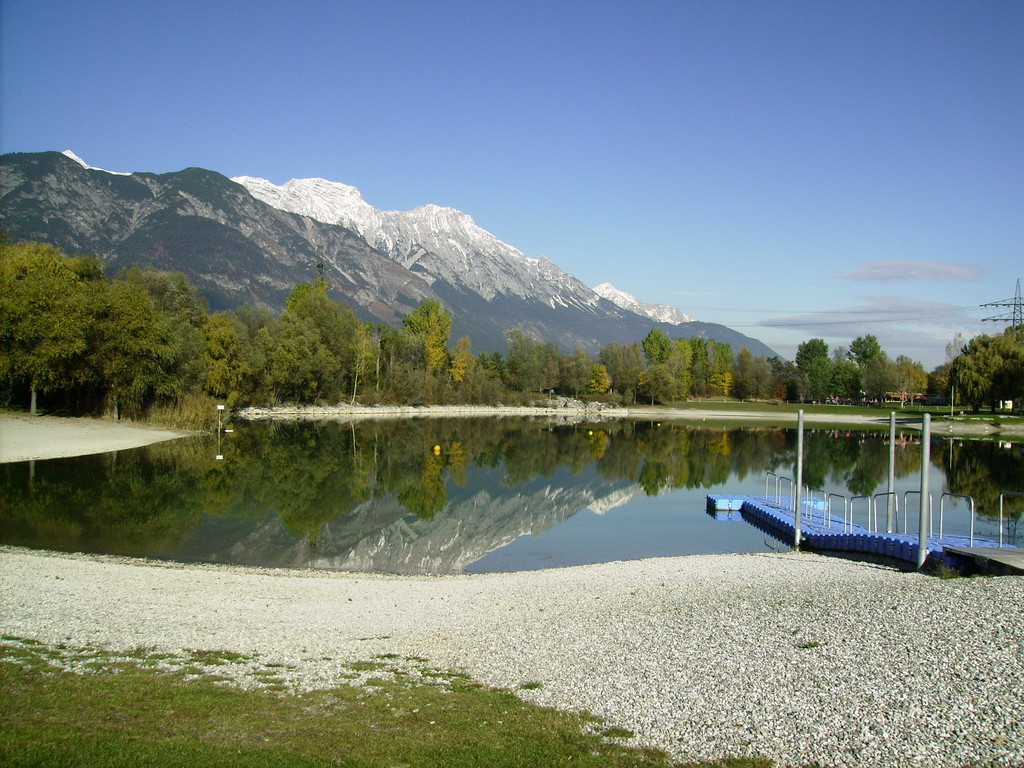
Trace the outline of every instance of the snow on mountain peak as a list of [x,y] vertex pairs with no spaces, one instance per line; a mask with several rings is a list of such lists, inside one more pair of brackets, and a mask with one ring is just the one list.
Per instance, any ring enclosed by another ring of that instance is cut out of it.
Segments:
[[83,159],[70,149],[62,151],[62,154],[70,158],[88,170],[96,170],[117,175],[123,175],[127,176],[132,174],[129,173],[107,171],[104,169],[92,166],[86,163]]
[[694,321],[694,318],[684,313],[681,309],[666,305],[651,304],[641,301],[634,296],[618,289],[610,283],[606,282],[594,287],[594,292],[623,309],[644,316],[661,323],[677,325]]
[[379,210],[364,201],[355,187],[322,179],[294,179],[281,187],[261,178],[241,176],[231,179],[245,186],[253,196],[276,208],[352,229],[378,250],[430,282],[441,278],[454,286],[465,286],[488,300],[499,294],[535,298],[550,304],[596,305],[598,298],[587,286],[554,265],[530,258],[477,225],[470,215],[453,208],[428,203],[408,211]]

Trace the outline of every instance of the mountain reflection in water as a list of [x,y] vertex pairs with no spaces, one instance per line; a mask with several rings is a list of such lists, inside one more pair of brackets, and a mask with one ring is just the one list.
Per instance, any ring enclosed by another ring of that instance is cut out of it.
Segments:
[[[678,424],[623,420],[567,425],[530,419],[479,419],[243,423],[221,438],[198,437],[96,456],[2,465],[2,542],[21,546],[251,565],[410,573],[505,571],[667,555],[761,551],[782,546],[746,523],[715,521],[703,512],[706,492],[763,493],[765,471],[793,476],[796,432],[778,429],[707,429]],[[889,450],[886,436],[876,432],[807,431],[804,472],[806,484],[850,495],[870,495],[885,490]],[[982,515],[997,513],[999,489],[1009,489],[1024,476],[1022,449],[986,443],[943,443],[931,452],[940,488],[974,496]],[[896,472],[902,491],[916,488],[921,450],[912,440],[900,439],[896,452]],[[1018,504],[1010,530],[1015,532],[1020,513]]]

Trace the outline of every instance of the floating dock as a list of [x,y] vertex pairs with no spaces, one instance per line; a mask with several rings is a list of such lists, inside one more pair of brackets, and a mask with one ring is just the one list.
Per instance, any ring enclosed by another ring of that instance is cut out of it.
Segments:
[[[917,533],[892,533],[873,531],[829,513],[822,499],[808,500],[801,515],[801,547],[814,551],[865,553],[917,565],[919,539]],[[709,494],[707,498],[707,512],[720,520],[723,513],[734,519],[737,509],[743,519],[782,541],[794,543],[796,527],[795,515],[790,498],[781,496],[777,502],[761,496]],[[975,537],[945,535],[928,537],[926,543],[929,560],[944,562],[951,567],[961,569],[981,565],[981,558],[986,558],[986,564],[995,558],[1004,573],[1024,573],[1024,551],[1011,546],[999,547],[997,542]]]

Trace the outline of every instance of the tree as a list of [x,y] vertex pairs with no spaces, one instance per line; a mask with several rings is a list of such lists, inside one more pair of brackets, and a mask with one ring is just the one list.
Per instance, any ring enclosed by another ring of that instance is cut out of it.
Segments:
[[68,257],[58,249],[42,243],[27,242],[0,246],[0,374],[11,386],[23,384],[30,389],[30,413],[37,414],[37,393],[67,388],[81,382],[88,370],[84,365],[92,316],[91,294],[102,275],[102,267],[95,261]]
[[169,329],[171,334],[172,358],[166,388],[179,397],[205,379],[205,365],[203,328],[208,318],[208,307],[198,290],[183,274],[157,270],[150,267],[141,268],[134,267],[120,272],[117,279],[142,287],[151,298],[158,313],[169,321]]
[[356,322],[353,329],[352,348],[352,359],[351,376],[352,382],[350,404],[355,404],[361,379],[370,371],[377,358],[378,340],[374,334],[373,325],[361,324]]
[[742,346],[738,355],[733,373],[733,393],[739,400],[748,400],[751,396],[751,388],[750,381],[753,357],[749,350],[746,346]]
[[689,339],[683,338],[678,338],[673,340],[672,348],[667,363],[670,372],[675,380],[675,396],[685,398],[689,396],[693,388],[694,379],[692,369],[693,348]]
[[769,362],[764,356],[758,355],[752,358],[750,369],[747,380],[748,393],[748,397],[755,399],[762,399],[770,396],[771,392],[771,384],[772,374]]
[[[297,285],[288,298],[281,316],[279,338],[271,356],[270,367],[275,389],[280,396],[302,402],[321,400],[335,400],[348,391],[347,382],[356,378],[358,322],[353,311],[327,297],[327,284],[321,277],[312,282]],[[368,343],[361,352],[368,354]]]
[[853,400],[859,396],[861,389],[861,370],[853,360],[843,357],[833,360],[830,387],[832,393],[838,397]]
[[553,390],[558,387],[561,377],[561,371],[565,358],[559,351],[557,346],[551,342],[547,342],[538,346],[536,350],[540,390],[545,391]]
[[454,349],[451,355],[450,366],[450,374],[453,381],[460,384],[465,378],[471,367],[475,363],[475,359],[472,354],[470,337],[464,336],[457,341]]
[[123,411],[138,416],[151,397],[174,395],[176,387],[170,372],[175,361],[175,352],[169,320],[158,312],[148,293],[139,285],[123,281],[112,281],[99,293],[96,317],[94,343],[91,356],[107,389],[114,419],[119,420]]
[[505,361],[505,384],[514,391],[523,392],[536,392],[541,388],[539,358],[537,351],[537,343],[520,329],[513,329],[506,332],[508,350]]
[[799,397],[799,372],[793,363],[782,359],[777,356],[773,356],[768,360],[772,376],[773,396],[779,400],[793,400]]
[[731,395],[732,379],[732,371],[734,363],[732,348],[727,344],[714,340],[709,340],[709,353],[711,365],[711,380],[712,386],[719,390],[723,396]]
[[230,314],[225,311],[211,315],[204,329],[204,353],[207,361],[205,384],[208,391],[216,397],[225,399],[228,407],[234,407],[242,399],[243,381],[254,372],[248,369],[243,358],[241,337],[243,333],[240,323]]
[[603,394],[609,391],[612,385],[612,380],[605,365],[600,363],[593,366],[591,372],[588,385],[588,394]]
[[655,365],[667,363],[672,347],[672,343],[662,329],[654,328],[648,332],[642,343],[642,346],[646,362],[649,367]]
[[707,339],[700,337],[692,337],[689,341],[692,352],[691,361],[691,372],[693,393],[698,397],[705,397],[709,395],[711,390],[710,378],[712,373]]
[[868,334],[864,336],[856,338],[850,345],[849,354],[850,358],[862,369],[882,352],[878,339],[873,335]]
[[1002,359],[1002,364],[993,377],[993,389],[997,400],[1012,401],[1016,404],[1024,403],[1024,326],[1010,327],[998,340],[998,346]]
[[884,399],[887,393],[894,391],[897,386],[894,364],[885,352],[880,351],[877,355],[871,356],[862,368],[862,385],[866,394],[870,397],[880,401]]
[[589,378],[594,365],[594,361],[590,354],[578,347],[572,354],[568,356],[561,371],[560,387],[564,393],[578,397],[586,391],[589,384]]
[[733,382],[733,376],[731,371],[714,372],[711,377],[711,387],[724,397],[728,397],[732,394]]
[[664,404],[672,401],[675,397],[676,383],[667,365],[663,364],[655,364],[642,373],[640,387],[640,394],[651,401],[652,405],[657,402]]
[[452,317],[440,304],[437,300],[431,299],[422,303],[411,313],[402,318],[402,329],[416,341],[422,351],[424,363],[428,372],[437,373],[442,371],[447,361],[447,346],[452,324]]
[[1000,400],[1024,400],[1024,339],[1017,328],[1010,327],[1001,335],[995,337],[983,334],[973,338],[963,347],[963,351],[953,362],[950,376],[952,384],[956,389],[958,399],[967,404],[976,412],[987,403],[994,412]]
[[825,341],[819,338],[814,338],[800,344],[797,350],[795,361],[798,368],[806,381],[808,396],[815,401],[821,401],[828,398],[832,364],[829,355],[829,349]]
[[610,341],[599,353],[599,362],[603,364],[611,381],[610,387],[627,401],[631,400],[635,402],[644,368],[642,346],[637,342],[625,345]]
[[902,394],[904,407],[909,400],[925,392],[928,382],[928,377],[921,364],[905,355],[901,355],[896,358],[893,371],[895,380],[896,390]]

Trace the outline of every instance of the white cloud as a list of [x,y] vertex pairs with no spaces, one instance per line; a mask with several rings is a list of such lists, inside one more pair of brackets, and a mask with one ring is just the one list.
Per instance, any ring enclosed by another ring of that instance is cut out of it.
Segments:
[[884,350],[892,357],[905,354],[924,362],[929,369],[943,361],[945,346],[958,331],[968,338],[983,331],[982,323],[963,306],[886,296],[861,297],[863,304],[830,310],[772,317],[759,322],[761,326],[799,330],[804,338],[822,337],[832,345],[847,345],[855,338],[869,334],[876,336]]
[[984,268],[975,265],[917,260],[886,260],[866,262],[851,270],[840,271],[834,276],[846,281],[871,282],[924,282],[963,281],[974,282],[980,280],[984,274]]
[[866,296],[861,298],[867,303],[857,306],[775,317],[761,321],[761,325],[776,327],[807,328],[838,326],[860,326],[874,324],[921,322],[933,323],[940,320],[950,320],[965,316],[965,307],[939,302],[930,302],[887,296]]

